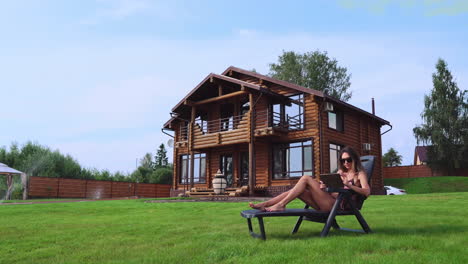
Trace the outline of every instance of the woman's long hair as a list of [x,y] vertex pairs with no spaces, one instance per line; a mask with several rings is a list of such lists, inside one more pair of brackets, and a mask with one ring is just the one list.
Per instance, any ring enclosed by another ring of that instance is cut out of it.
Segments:
[[364,170],[360,160],[360,157],[354,149],[348,146],[342,148],[339,154],[340,163],[339,161],[341,171],[346,172],[348,172],[346,168],[341,160],[343,153],[348,153],[348,154],[352,159],[352,165],[351,169],[354,173],[354,183],[357,184],[358,180],[358,174],[359,172]]

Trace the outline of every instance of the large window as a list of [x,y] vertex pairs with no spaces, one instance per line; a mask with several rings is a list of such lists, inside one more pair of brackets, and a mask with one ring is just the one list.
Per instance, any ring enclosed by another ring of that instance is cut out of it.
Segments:
[[330,163],[330,173],[333,173],[338,171],[339,165],[340,160],[339,153],[342,147],[341,145],[335,144],[329,144]]
[[[194,172],[193,179],[194,183],[206,183],[206,153],[198,153],[194,155]],[[190,155],[180,155],[180,172],[179,183],[184,184],[190,184],[191,179],[190,178],[190,165],[191,161],[190,159]]]
[[339,111],[334,111],[336,112],[328,112],[328,127],[334,129],[338,131],[343,131],[344,129],[344,122],[343,113]]
[[273,179],[282,179],[294,177],[299,177],[305,175],[313,175],[313,151],[312,140],[307,141],[297,142],[282,144],[274,145],[273,150]]

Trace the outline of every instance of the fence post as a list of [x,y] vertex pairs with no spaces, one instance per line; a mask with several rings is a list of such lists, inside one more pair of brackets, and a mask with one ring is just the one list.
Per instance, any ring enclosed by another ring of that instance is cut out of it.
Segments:
[[56,198],[59,198],[59,194],[60,180],[62,178],[56,178],[58,179],[57,184],[57,193]]
[[87,191],[88,179],[85,179],[85,189],[83,197],[84,198],[86,199],[87,195]]

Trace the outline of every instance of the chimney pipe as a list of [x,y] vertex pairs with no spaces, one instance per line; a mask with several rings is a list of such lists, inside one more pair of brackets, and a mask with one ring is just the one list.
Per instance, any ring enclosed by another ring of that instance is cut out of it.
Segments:
[[375,102],[373,97],[372,100],[372,114],[375,115]]

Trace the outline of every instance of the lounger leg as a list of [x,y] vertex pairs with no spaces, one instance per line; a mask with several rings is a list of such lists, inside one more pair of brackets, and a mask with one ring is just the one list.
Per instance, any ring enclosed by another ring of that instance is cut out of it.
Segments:
[[253,230],[252,223],[250,218],[247,218],[248,227],[250,235],[255,238],[261,238],[262,240],[266,240],[266,238],[264,226],[263,219],[262,217],[258,217],[259,226],[260,232],[260,234],[254,232]]
[[335,219],[332,223],[332,227],[335,229],[339,230],[340,228],[341,227],[337,224],[336,219],[335,217]]
[[258,217],[259,227],[260,225],[261,238],[264,240],[266,240],[266,237],[264,227],[263,219],[262,217]]
[[363,217],[359,211],[360,210],[355,209],[354,211],[355,215],[361,226],[366,233],[372,233],[372,231]]
[[335,218],[339,204],[340,204],[343,198],[343,194],[339,194],[335,202],[329,215],[325,225],[321,233],[321,237],[325,237],[328,235],[329,231],[333,224],[334,222],[336,225],[336,221]]
[[292,232],[292,234],[298,233],[297,232],[303,220],[304,216],[299,216],[298,220],[297,220],[296,224],[293,229]]

